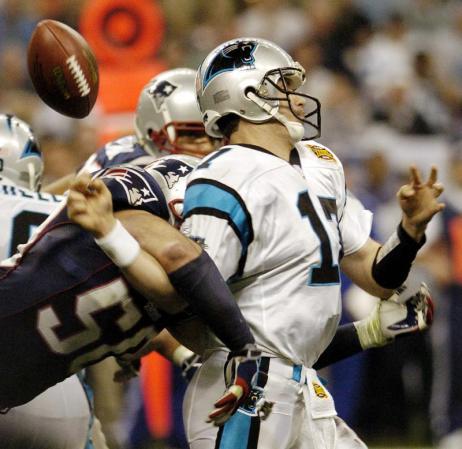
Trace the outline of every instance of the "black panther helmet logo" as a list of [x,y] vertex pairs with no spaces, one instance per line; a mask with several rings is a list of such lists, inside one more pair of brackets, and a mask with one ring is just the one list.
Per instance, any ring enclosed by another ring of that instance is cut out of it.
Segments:
[[257,43],[253,41],[240,41],[242,42],[237,42],[225,48],[218,54],[214,58],[209,65],[204,76],[203,85],[203,89],[216,76],[221,73],[234,70],[246,66],[251,68],[255,61],[253,54],[257,46]]
[[168,81],[164,80],[157,83],[148,90],[148,94],[153,98],[157,113],[160,112],[162,106],[167,98],[179,87],[175,85]]

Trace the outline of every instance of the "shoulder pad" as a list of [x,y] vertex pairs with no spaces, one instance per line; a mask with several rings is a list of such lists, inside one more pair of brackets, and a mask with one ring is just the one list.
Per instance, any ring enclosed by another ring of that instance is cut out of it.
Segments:
[[202,161],[198,164],[197,168],[200,169],[204,168],[208,168],[212,162],[213,161],[221,156],[225,154],[233,148],[232,146],[225,146],[216,151],[213,152],[209,155],[202,159]]
[[201,160],[197,158],[185,155],[169,155],[158,159],[144,168],[156,180],[162,191],[166,200],[168,206],[170,217],[170,223],[177,224],[181,219],[183,206],[183,202],[188,176]]
[[116,165],[129,163],[141,157],[148,156],[147,152],[144,149],[136,140],[135,136],[126,136],[110,142],[98,151],[96,158],[96,162],[103,168],[105,168]]
[[168,211],[164,195],[157,182],[151,175],[141,168],[133,166],[118,166],[108,168],[101,171],[95,175],[103,180],[111,192],[113,201],[113,205],[114,211],[128,209],[138,209],[143,210],[168,220]]

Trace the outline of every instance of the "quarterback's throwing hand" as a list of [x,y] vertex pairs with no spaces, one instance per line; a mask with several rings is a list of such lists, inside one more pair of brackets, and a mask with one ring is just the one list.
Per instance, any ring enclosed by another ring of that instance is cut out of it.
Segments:
[[72,183],[70,187],[67,202],[67,212],[70,219],[87,231],[93,234],[95,238],[100,238],[107,234],[115,225],[115,219],[112,212],[112,198],[110,193],[104,182],[99,179],[94,179],[88,174],[80,174]]
[[243,350],[231,352],[225,365],[225,382],[227,389],[223,396],[214,404],[215,408],[209,415],[208,422],[212,422],[217,426],[224,424],[236,411],[245,400],[250,393],[257,376],[261,356],[261,352],[253,345],[247,345]]

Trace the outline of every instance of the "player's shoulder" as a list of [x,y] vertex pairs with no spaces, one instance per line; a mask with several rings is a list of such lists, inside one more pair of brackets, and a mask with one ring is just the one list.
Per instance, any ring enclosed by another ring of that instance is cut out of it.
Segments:
[[168,177],[170,172],[172,172],[180,176],[184,176],[191,172],[201,161],[199,158],[193,156],[182,154],[170,154],[155,159],[149,164],[143,168],[148,172],[153,172],[151,171],[159,172]]
[[295,146],[301,158],[303,159],[304,163],[310,166],[315,166],[322,169],[323,168],[330,170],[341,170],[343,169],[341,161],[331,149],[316,141],[303,139],[299,142]]
[[140,209],[168,219],[168,211],[164,195],[157,181],[148,171],[143,168],[132,165],[119,165],[100,170],[94,175],[103,180],[110,191],[112,196],[114,210],[133,209]]
[[196,166],[200,163],[200,159],[196,157],[180,154],[176,155],[167,155],[159,158],[144,168],[157,182],[163,192],[170,214],[170,223],[174,225],[180,222],[183,208],[183,203],[188,177]]
[[263,148],[249,145],[227,145],[212,153],[202,160],[192,175],[190,179],[205,178],[211,178],[221,180],[231,179],[250,182],[259,175],[273,168],[286,165],[286,162],[276,156]]
[[134,135],[127,135],[106,143],[103,147],[99,149],[96,155],[96,159],[102,168],[126,163],[132,163],[137,159],[148,156],[148,155],[144,148],[139,143]]

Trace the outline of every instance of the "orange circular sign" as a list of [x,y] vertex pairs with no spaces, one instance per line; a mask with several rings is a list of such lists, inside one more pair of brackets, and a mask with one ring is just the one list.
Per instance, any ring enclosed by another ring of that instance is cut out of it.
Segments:
[[87,1],[82,10],[80,21],[80,31],[89,43],[97,57],[99,63],[107,63],[121,65],[130,65],[134,63],[153,58],[161,45],[165,28],[164,15],[158,4],[153,0],[100,0],[96,1]]

